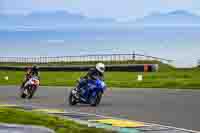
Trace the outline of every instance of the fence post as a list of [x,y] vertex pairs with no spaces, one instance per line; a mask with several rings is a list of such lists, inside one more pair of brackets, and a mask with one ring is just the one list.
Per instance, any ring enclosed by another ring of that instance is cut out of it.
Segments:
[[135,61],[135,51],[133,51],[132,58],[133,61]]

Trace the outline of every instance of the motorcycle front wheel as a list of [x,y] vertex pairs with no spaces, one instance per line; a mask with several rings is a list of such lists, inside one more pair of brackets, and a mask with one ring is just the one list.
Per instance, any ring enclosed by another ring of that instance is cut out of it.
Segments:
[[29,88],[29,94],[28,99],[31,99],[33,96],[36,90],[36,86],[33,86]]
[[22,90],[20,90],[21,92],[20,93],[20,97],[24,99],[24,97],[25,99],[27,95],[24,93],[26,89],[26,88]]
[[91,106],[95,106],[99,105],[102,97],[102,92],[98,92],[95,97],[91,96],[90,100],[90,104]]

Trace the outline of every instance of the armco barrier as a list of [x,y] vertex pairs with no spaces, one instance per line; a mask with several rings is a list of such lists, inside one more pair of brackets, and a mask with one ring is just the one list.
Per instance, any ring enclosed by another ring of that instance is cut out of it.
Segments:
[[[156,64],[136,64],[132,65],[110,65],[106,66],[106,71],[115,71],[132,72],[153,72],[158,70],[158,65]],[[94,66],[86,65],[88,66],[43,66],[39,67],[39,70],[42,71],[87,71],[92,67]],[[22,71],[26,70],[26,67],[20,66],[0,66],[0,70],[9,70],[18,71]]]

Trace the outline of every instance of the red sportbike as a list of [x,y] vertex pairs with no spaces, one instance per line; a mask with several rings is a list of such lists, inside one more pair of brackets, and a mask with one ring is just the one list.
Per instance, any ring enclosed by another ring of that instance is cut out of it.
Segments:
[[37,89],[39,86],[40,82],[38,77],[36,76],[31,77],[29,80],[28,80],[24,86],[24,87],[21,91],[21,95],[20,93],[21,98],[25,98],[28,97],[28,99],[31,99],[35,93]]

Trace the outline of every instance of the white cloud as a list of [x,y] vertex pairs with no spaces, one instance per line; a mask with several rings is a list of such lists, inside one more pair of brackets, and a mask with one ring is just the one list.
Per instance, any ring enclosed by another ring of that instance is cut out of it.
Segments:
[[48,43],[64,43],[65,41],[64,40],[60,40],[54,39],[56,40],[51,39],[53,40],[47,40]]

